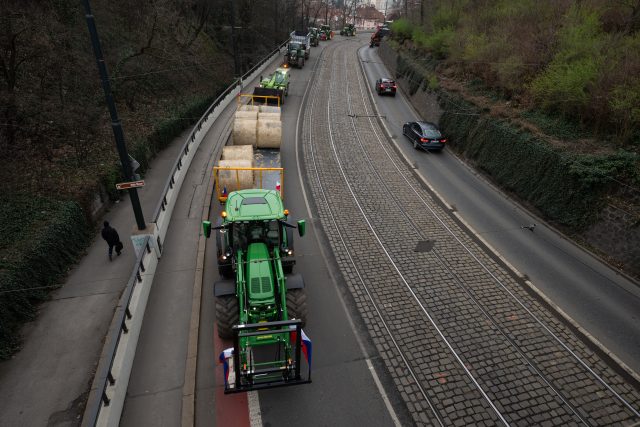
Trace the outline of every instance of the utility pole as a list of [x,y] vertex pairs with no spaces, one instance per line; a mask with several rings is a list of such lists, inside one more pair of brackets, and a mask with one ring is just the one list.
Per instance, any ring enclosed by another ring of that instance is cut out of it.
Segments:
[[[98,68],[102,83],[108,109],[110,114],[112,127],[122,167],[124,178],[130,181],[135,181],[135,177],[131,165],[130,158],[127,152],[122,126],[118,116],[115,103],[112,94],[108,75],[95,23],[95,19],[90,8],[89,0],[83,0],[87,23]],[[137,225],[139,230],[144,230],[146,226],[139,199],[136,188],[129,188],[129,193]]]

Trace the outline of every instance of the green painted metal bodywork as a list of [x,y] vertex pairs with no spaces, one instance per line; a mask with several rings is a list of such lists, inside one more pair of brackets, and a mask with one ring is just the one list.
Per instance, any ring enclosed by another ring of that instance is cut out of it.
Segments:
[[[238,298],[240,314],[239,319],[241,324],[247,324],[289,319],[286,302],[286,283],[280,255],[281,247],[288,245],[286,233],[281,222],[287,219],[279,192],[274,190],[250,189],[231,192],[225,204],[226,217],[223,222],[227,229],[228,244],[234,248],[236,263],[236,293]],[[247,356],[245,349],[249,346],[272,344],[278,342],[285,344],[285,353],[289,356],[290,346],[287,333],[240,338],[241,359],[244,363]]]
[[271,89],[287,90],[289,83],[289,70],[284,68],[277,68],[273,74],[264,79],[260,83],[260,87],[264,88]]

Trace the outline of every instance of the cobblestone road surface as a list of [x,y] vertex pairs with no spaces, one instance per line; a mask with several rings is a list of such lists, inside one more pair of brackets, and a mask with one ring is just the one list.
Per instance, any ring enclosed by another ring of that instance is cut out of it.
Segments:
[[631,379],[624,377],[534,297],[514,275],[490,255],[416,178],[410,167],[403,162],[384,135],[373,110],[357,58],[358,42],[336,40],[325,50],[306,109],[302,139],[306,177],[316,211],[345,280],[375,344],[417,425],[631,425],[640,422],[640,395]]

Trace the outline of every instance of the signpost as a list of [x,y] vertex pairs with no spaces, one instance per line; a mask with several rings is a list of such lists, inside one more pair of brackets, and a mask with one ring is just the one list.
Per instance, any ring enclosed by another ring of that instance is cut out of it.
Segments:
[[116,188],[119,190],[124,190],[133,188],[144,187],[145,185],[145,181],[143,180],[139,180],[137,181],[118,183],[116,184]]

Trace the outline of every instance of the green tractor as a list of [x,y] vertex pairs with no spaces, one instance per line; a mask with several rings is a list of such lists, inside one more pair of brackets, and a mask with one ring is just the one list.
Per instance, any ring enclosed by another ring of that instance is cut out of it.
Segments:
[[329,25],[321,25],[320,30],[321,35],[320,38],[322,40],[331,40],[333,37],[333,32],[330,27]]
[[289,68],[278,67],[275,72],[266,78],[260,77],[260,82],[258,87],[254,88],[254,95],[262,96],[266,96],[268,101],[272,100],[275,102],[268,102],[268,104],[279,104],[278,106],[283,105],[285,98],[288,94],[289,84]]
[[356,28],[354,24],[347,24],[340,30],[340,35],[345,36],[355,36],[356,34]]
[[312,27],[309,28],[310,41],[310,45],[313,47],[317,47],[319,44],[319,32],[318,28]]
[[305,62],[305,57],[306,53],[304,47],[301,43],[297,42],[292,42],[288,44],[287,49],[285,56],[286,63],[291,66],[296,66],[303,69]]
[[[226,349],[219,357],[225,368],[225,393],[231,393],[311,382],[311,344],[302,329],[306,321],[307,308],[303,277],[299,274],[291,274],[294,263],[293,256],[293,229],[297,229],[300,237],[305,235],[305,220],[299,220],[295,225],[287,223],[288,213],[284,206],[279,190],[259,189],[246,189],[229,192],[218,226],[212,227],[210,221],[203,221],[204,236],[210,237],[212,230],[216,230],[219,272],[225,277],[235,277],[217,281],[214,285],[218,334],[221,338],[233,340],[233,348]],[[301,352],[305,355],[308,368],[308,375],[301,374],[302,362]]]

